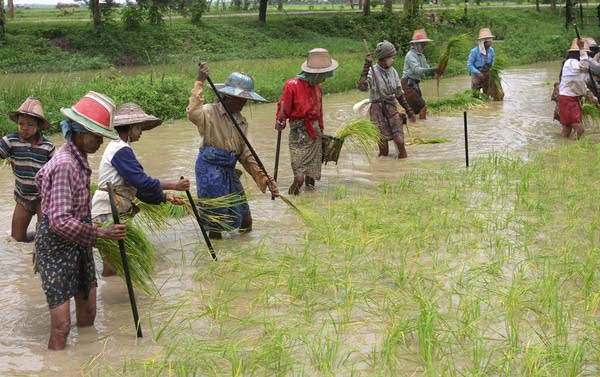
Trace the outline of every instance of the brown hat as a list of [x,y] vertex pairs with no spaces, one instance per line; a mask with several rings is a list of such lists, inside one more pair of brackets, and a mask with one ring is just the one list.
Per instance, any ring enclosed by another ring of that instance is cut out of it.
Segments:
[[480,40],[483,39],[490,39],[495,37],[496,36],[492,35],[491,30],[488,28],[481,28],[479,31],[478,39]]
[[338,66],[338,62],[332,58],[327,50],[322,48],[316,48],[309,51],[307,59],[301,66],[302,71],[310,73],[320,73],[329,72],[335,70]]
[[21,105],[17,110],[8,113],[9,118],[17,124],[19,115],[28,115],[34,117],[40,121],[40,129],[45,130],[51,127],[50,123],[45,119],[43,110],[41,102],[39,99],[32,97],[28,97]]
[[140,106],[134,103],[125,103],[118,108],[114,116],[114,127],[140,125],[143,131],[150,130],[162,124],[162,120],[154,116],[145,113]]
[[430,42],[434,40],[428,38],[425,29],[419,29],[414,31],[412,38],[410,42],[411,43],[415,43]]
[[[574,38],[576,39],[573,39],[571,46],[568,51],[579,51],[578,40],[578,38]],[[588,52],[591,52],[588,41],[585,39],[583,39],[584,43],[583,51],[584,50]]]

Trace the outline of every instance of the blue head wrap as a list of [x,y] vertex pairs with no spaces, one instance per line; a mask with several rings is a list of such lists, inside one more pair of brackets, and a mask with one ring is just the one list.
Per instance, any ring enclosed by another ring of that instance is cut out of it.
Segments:
[[75,132],[80,133],[84,133],[89,132],[84,127],[70,119],[66,119],[60,122],[60,124],[62,133],[66,141],[72,141],[72,133]]

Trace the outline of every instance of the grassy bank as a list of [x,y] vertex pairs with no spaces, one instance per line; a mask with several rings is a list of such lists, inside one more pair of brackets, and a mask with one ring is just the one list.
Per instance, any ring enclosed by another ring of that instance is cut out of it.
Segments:
[[[565,31],[559,13],[544,8],[540,13],[530,9],[471,9],[465,18],[462,8],[437,12],[435,20],[425,16],[407,20],[400,14],[374,14],[370,17],[347,14],[332,15],[270,16],[265,26],[250,17],[235,17],[203,20],[201,27],[194,26],[184,19],[170,20],[160,27],[143,26],[140,31],[128,31],[116,23],[94,32],[89,23],[76,22],[22,23],[8,30],[5,40],[0,41],[0,71],[7,73],[0,81],[0,114],[16,109],[27,95],[34,95],[42,99],[50,120],[55,126],[61,118],[58,108],[69,106],[89,90],[103,91],[117,102],[136,101],[150,112],[166,119],[183,117],[189,91],[193,81],[197,62],[201,59],[209,62],[214,81],[222,81],[231,71],[242,70],[255,77],[257,90],[271,101],[276,99],[285,80],[297,72],[309,49],[316,46],[326,47],[340,63],[335,78],[327,81],[324,87],[325,92],[337,92],[354,88],[364,55],[362,40],[367,39],[373,49],[377,41],[388,39],[397,45],[400,55],[395,67],[401,68],[413,29],[424,26],[433,40],[425,52],[432,66],[438,60],[448,38],[464,33],[469,41],[450,58],[446,74],[464,73],[467,52],[475,43],[475,38],[480,27],[489,26],[497,37],[495,49],[507,66],[562,58],[573,36],[573,31]],[[119,74],[119,66],[132,64],[145,66],[153,73],[132,77]],[[25,80],[14,79],[10,72],[53,72],[65,72],[65,76],[48,80],[43,73],[36,73]],[[593,36],[596,30],[593,10],[585,8],[587,22],[579,26],[583,34]],[[77,72],[89,69],[104,69],[92,79],[81,79]],[[4,117],[0,122],[0,131],[5,132],[15,127]]]
[[250,246],[221,263],[199,266],[196,278],[205,289],[181,297],[181,303],[153,314],[162,351],[147,358],[128,359],[120,369],[105,369],[102,375],[111,376],[481,376],[571,376],[594,375],[600,365],[597,351],[600,346],[600,333],[597,325],[600,282],[597,278],[600,262],[597,257],[600,228],[596,199],[600,194],[599,146],[588,139],[533,156],[528,162],[498,154],[475,160],[468,170],[448,167],[437,171],[421,171],[404,175],[396,181],[380,183],[375,194],[355,186],[338,187],[318,196],[300,197],[297,202],[315,214],[295,244]]

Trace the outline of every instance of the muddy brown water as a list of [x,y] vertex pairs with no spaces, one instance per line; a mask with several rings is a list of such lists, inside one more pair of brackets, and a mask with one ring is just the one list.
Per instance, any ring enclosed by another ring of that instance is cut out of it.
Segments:
[[[98,278],[98,312],[95,327],[85,329],[73,327],[65,352],[50,352],[46,350],[49,320],[49,314],[38,276],[33,274],[31,263],[32,244],[14,242],[9,236],[11,217],[14,206],[12,195],[14,181],[10,166],[0,164],[0,295],[0,375],[32,375],[55,376],[73,375],[91,371],[89,365],[97,365],[96,354],[106,364],[119,367],[125,357],[134,357],[141,349],[147,355],[153,345],[151,328],[144,328],[145,338],[136,340],[125,283],[118,278]],[[550,100],[551,85],[557,74],[557,62],[506,69],[503,76],[505,100],[481,109],[468,111],[469,156],[471,160],[494,152],[518,154],[524,156],[557,143],[572,142],[560,139],[560,127],[552,118],[553,104]],[[409,125],[408,137],[442,137],[450,140],[443,144],[408,145],[409,159],[401,161],[393,158],[376,158],[376,151],[371,152],[370,159],[344,145],[338,165],[330,163],[323,167],[323,179],[317,183],[317,191],[302,195],[311,195],[315,200],[323,199],[323,193],[344,186],[361,186],[367,189],[384,180],[393,180],[405,171],[413,169],[434,169],[448,163],[460,167],[465,165],[463,113],[451,114],[431,114],[427,120]],[[166,124],[143,135],[141,141],[133,145],[136,154],[149,174],[165,180],[174,180],[183,175],[192,179],[199,139],[195,127],[184,119]],[[205,249],[192,217],[174,225],[166,236],[153,239],[162,255],[157,267],[156,281],[163,286],[161,292],[166,300],[195,287],[188,261],[199,250]],[[216,252],[221,253],[266,239],[280,244],[294,242],[298,234],[283,232],[272,227],[272,219],[277,219],[278,229],[297,227],[299,220],[282,202],[260,194],[245,173],[244,183],[250,195],[255,230],[248,235],[215,242]],[[249,105],[244,111],[250,123],[251,139],[256,150],[269,171],[273,168],[276,134],[273,127],[275,104]],[[324,97],[326,132],[330,134],[343,123],[356,118],[351,105],[366,97],[360,91],[345,92]],[[287,189],[291,179],[286,130],[282,139],[279,180],[282,191]],[[468,88],[469,80],[467,75],[441,80],[440,95],[459,92]],[[138,306],[143,321],[156,306],[150,299],[138,293]],[[423,86],[426,98],[436,97],[435,81],[429,80]],[[88,159],[95,171],[104,146]],[[57,146],[64,142],[58,134],[51,138]],[[208,263],[210,257],[201,253]]]

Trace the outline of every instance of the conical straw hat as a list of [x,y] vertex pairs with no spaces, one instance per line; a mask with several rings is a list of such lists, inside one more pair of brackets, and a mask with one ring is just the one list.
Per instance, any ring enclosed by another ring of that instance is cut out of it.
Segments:
[[8,113],[9,118],[17,124],[19,115],[28,115],[36,118],[41,121],[40,127],[43,131],[51,127],[50,123],[45,119],[43,110],[41,102],[39,99],[32,97],[28,97],[21,105],[17,110]]
[[114,127],[140,125],[143,132],[144,131],[150,130],[161,124],[162,120],[152,115],[145,113],[140,106],[134,103],[125,103],[118,108],[114,116]]

